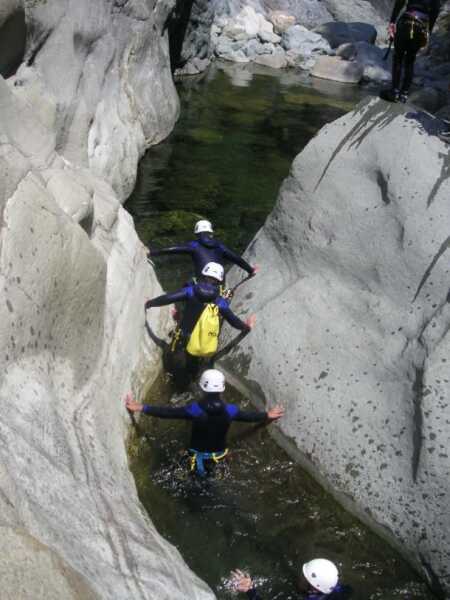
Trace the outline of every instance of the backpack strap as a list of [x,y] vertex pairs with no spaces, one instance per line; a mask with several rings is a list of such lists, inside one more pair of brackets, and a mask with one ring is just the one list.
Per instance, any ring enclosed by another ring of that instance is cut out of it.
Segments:
[[232,419],[239,413],[239,409],[236,405],[232,404],[226,404],[225,409],[230,419]]

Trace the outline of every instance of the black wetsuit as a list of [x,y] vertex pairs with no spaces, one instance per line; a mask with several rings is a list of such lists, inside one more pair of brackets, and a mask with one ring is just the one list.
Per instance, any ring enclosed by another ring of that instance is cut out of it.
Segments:
[[[335,591],[329,594],[323,594],[319,592],[309,592],[307,595],[300,597],[304,600],[346,600],[350,598],[352,594],[352,589],[348,586],[339,585],[335,587]],[[247,597],[251,600],[262,600],[262,597],[258,593],[255,588],[253,588],[247,592]]]
[[267,412],[257,411],[241,411],[238,406],[223,402],[219,393],[207,393],[200,402],[194,402],[182,407],[161,407],[144,404],[143,413],[156,417],[167,419],[180,419],[192,421],[191,439],[189,448],[199,452],[216,453],[223,452],[226,448],[226,438],[229,427],[233,421],[244,422],[263,422],[267,420]]
[[200,277],[202,270],[207,263],[214,262],[221,264],[223,267],[225,262],[230,262],[237,265],[250,274],[254,272],[254,268],[240,256],[228,248],[221,242],[210,237],[208,234],[203,233],[198,235],[197,239],[184,244],[177,245],[162,249],[150,249],[151,257],[155,257],[167,254],[189,254],[193,260],[196,277]]
[[195,325],[205,306],[205,304],[212,303],[218,306],[220,315],[233,327],[242,331],[248,331],[251,329],[232,312],[226,299],[220,296],[220,291],[219,286],[205,281],[198,282],[200,283],[188,285],[175,292],[162,295],[146,302],[145,308],[159,307],[178,302],[184,302],[184,307],[183,314],[179,325],[184,336],[187,339],[194,329]]
[[[392,70],[392,88],[407,96],[413,79],[414,64],[418,50],[425,46],[433,28],[440,9],[440,0],[396,0],[390,22],[397,23],[394,45],[395,49]],[[406,4],[405,10],[397,22],[400,13]],[[402,78],[402,67],[403,69],[403,81]]]

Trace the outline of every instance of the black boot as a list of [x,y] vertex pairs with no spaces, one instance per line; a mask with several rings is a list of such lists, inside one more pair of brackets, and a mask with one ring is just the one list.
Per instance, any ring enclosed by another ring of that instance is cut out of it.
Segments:
[[390,89],[385,89],[380,92],[379,96],[384,100],[390,102],[397,102],[399,99],[400,93],[398,89],[392,88],[388,88]]

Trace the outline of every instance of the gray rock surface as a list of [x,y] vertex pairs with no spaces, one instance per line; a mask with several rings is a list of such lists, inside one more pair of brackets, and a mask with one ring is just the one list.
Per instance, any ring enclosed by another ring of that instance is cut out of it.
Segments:
[[342,59],[338,56],[321,56],[316,61],[311,70],[311,76],[323,79],[326,79],[343,83],[355,84],[359,82],[363,75],[363,67],[356,61],[347,61]]
[[30,2],[27,11],[28,40],[25,58],[28,66],[23,66],[17,74],[17,85],[32,86],[36,80],[43,81],[49,101],[56,105],[57,150],[70,160],[91,170],[109,181],[122,200],[128,196],[134,185],[137,160],[149,144],[156,143],[168,135],[178,112],[178,101],[174,90],[170,71],[167,38],[161,36],[170,6],[160,0],[109,3],[105,0],[80,0],[76,2],[49,0],[45,2]]
[[257,313],[257,326],[226,363],[242,386],[269,404],[280,402],[286,407],[286,418],[279,422],[285,445],[345,504],[401,546],[406,556],[424,571],[427,564],[450,593],[450,514],[447,507],[450,490],[450,390],[449,383],[450,337],[449,269],[450,175],[449,147],[433,135],[442,126],[424,113],[414,112],[408,107],[371,100],[321,130],[294,161],[290,175],[284,182],[275,208],[245,254],[249,262],[261,264],[261,272],[237,292],[231,307],[240,314]]
[[[125,441],[130,421],[123,407],[123,396],[132,386],[137,394],[159,371],[159,357],[145,335],[143,301],[161,290],[136,234],[131,217],[120,205],[135,176],[138,157],[148,143],[161,139],[175,123],[178,104],[169,69],[167,36],[161,35],[169,6],[164,2],[49,1],[27,3],[27,14],[30,45],[27,49],[28,64],[6,82],[0,77],[0,281],[3,301],[0,305],[1,380],[0,453],[0,555],[1,597],[28,600],[60,598],[128,600],[137,599],[212,599],[215,595],[187,567],[176,549],[160,537],[138,501],[133,476],[129,473]],[[159,332],[166,325],[167,313],[161,312],[152,324]]]
[[282,37],[282,46],[287,51],[294,50],[301,55],[309,54],[315,50],[319,50],[325,52],[330,52],[331,50],[329,43],[320,34],[310,31],[301,25],[295,25],[287,30]]
[[325,38],[333,49],[345,43],[366,42],[372,44],[375,42],[377,35],[376,29],[370,24],[358,22],[327,22],[315,28],[315,31]]

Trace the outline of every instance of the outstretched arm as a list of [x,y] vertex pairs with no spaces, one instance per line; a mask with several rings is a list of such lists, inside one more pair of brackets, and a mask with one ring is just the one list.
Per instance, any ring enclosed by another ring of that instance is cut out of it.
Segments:
[[146,301],[145,306],[146,310],[153,307],[158,307],[165,306],[169,304],[181,301],[186,300],[188,296],[188,293],[185,288],[172,293],[164,294],[153,299]]
[[172,246],[165,248],[159,249],[148,247],[147,249],[148,257],[156,257],[161,255],[176,254],[192,254],[193,249],[190,244],[180,244]]
[[145,414],[156,417],[166,419],[179,419],[190,420],[193,418],[186,409],[186,407],[168,407],[154,406],[146,404],[142,404],[134,401],[130,391],[127,395],[125,400],[126,408],[131,412],[142,412]]
[[250,331],[254,325],[257,317],[253,316],[249,317],[245,323],[240,319],[233,313],[229,307],[228,303],[225,299],[221,298],[217,302],[219,309],[221,314],[228,323],[233,327],[239,330],[244,331]]
[[231,250],[225,246],[222,246],[223,255],[225,259],[237,265],[250,274],[256,272],[254,268],[238,254]]
[[243,411],[239,410],[235,416],[233,417],[233,421],[248,422],[261,422],[266,421],[270,422],[280,419],[284,414],[284,408],[279,405],[267,411]]

